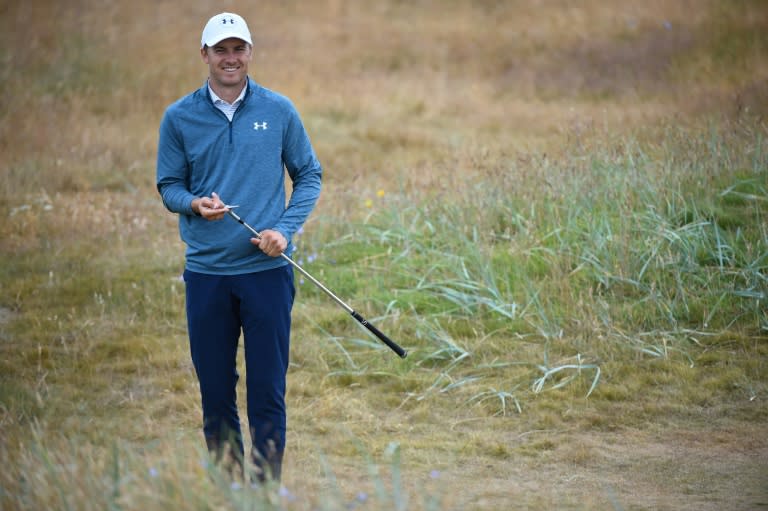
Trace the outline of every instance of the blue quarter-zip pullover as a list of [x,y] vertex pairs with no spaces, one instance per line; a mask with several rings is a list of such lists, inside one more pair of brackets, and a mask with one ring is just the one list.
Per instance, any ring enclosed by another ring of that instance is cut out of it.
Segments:
[[[249,78],[244,99],[231,120],[212,103],[206,82],[201,88],[177,101],[167,108],[160,125],[157,165],[157,188],[167,209],[179,214],[180,236],[186,244],[186,269],[203,274],[234,275],[275,268],[286,264],[285,259],[269,257],[249,242],[250,235],[239,226],[227,219],[212,222],[193,214],[191,200],[217,192],[225,203],[239,205],[238,214],[257,230],[271,229],[281,232],[289,242],[288,255],[293,249],[291,238],[304,222],[316,204],[320,191],[322,170],[297,111],[289,99],[258,84]],[[293,190],[286,206],[285,170],[292,180]]]

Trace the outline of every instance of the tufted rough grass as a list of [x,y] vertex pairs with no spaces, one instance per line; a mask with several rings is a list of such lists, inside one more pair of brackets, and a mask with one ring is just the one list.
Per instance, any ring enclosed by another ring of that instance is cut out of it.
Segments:
[[[715,1],[692,13],[684,4],[661,2],[540,6],[440,2],[358,4],[333,1],[259,6],[252,15],[259,38],[253,69],[256,78],[295,99],[326,169],[323,197],[297,242],[300,263],[411,353],[398,360],[309,283],[298,281],[289,385],[290,434],[284,488],[233,488],[200,453],[198,395],[188,353],[183,313],[182,250],[174,220],[160,205],[153,183],[157,123],[165,105],[205,79],[195,51],[181,52],[208,8],[123,2],[103,5],[23,3],[3,8],[0,132],[0,196],[5,207],[0,231],[0,397],[0,509],[217,509],[500,509],[515,504],[529,509],[752,508],[764,500],[766,357],[767,174],[765,8],[759,1],[742,2],[740,10]],[[36,36],[20,42],[15,27],[32,25]]]

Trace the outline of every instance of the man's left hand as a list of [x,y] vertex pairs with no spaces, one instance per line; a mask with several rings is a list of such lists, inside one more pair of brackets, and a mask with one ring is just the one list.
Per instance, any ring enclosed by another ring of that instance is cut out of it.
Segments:
[[286,238],[278,231],[272,230],[261,231],[261,238],[251,238],[251,243],[257,246],[266,254],[272,257],[277,257],[285,251],[288,245]]

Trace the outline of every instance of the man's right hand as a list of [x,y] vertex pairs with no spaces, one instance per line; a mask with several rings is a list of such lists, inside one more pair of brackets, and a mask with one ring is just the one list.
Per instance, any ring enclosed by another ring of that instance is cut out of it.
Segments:
[[207,220],[213,221],[222,219],[228,210],[220,199],[216,192],[212,192],[212,197],[199,197],[193,200],[191,204],[191,207],[194,212]]

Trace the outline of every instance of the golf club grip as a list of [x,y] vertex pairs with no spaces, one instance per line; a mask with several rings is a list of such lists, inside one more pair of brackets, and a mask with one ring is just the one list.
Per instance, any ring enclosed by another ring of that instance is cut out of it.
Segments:
[[365,318],[355,311],[352,311],[351,314],[357,321],[377,337],[401,358],[405,358],[408,352],[398,345],[365,319]]

